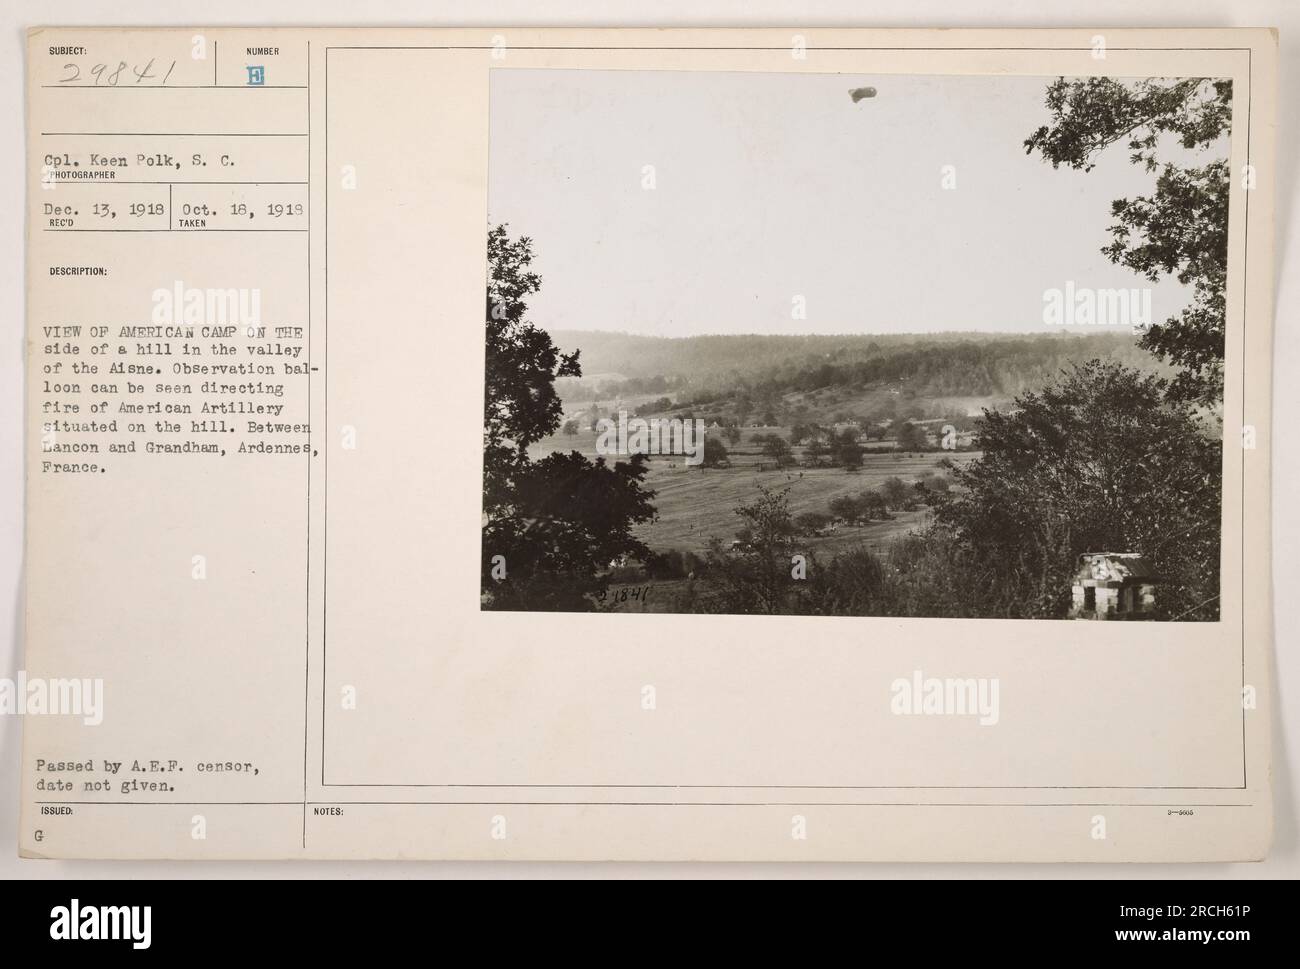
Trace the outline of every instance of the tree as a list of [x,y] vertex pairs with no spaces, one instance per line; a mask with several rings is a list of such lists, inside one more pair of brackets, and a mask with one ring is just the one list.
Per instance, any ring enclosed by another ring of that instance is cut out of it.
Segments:
[[853,441],[841,441],[836,450],[839,463],[846,471],[855,472],[861,469],[863,462],[864,448],[854,439]]
[[576,436],[579,431],[579,423],[577,419],[570,419],[563,424],[563,433],[567,436]]
[[856,471],[862,467],[864,450],[858,442],[858,434],[853,428],[846,428],[839,434],[833,436],[830,447],[831,456],[834,461],[849,471]]
[[811,573],[805,611],[813,614],[828,615],[869,616],[890,614],[886,590],[889,584],[889,576],[877,556],[865,547],[859,547],[834,557],[828,565]]
[[859,494],[858,503],[861,515],[865,520],[878,519],[884,520],[889,518],[888,503],[878,491],[867,489]]
[[863,507],[858,498],[850,495],[841,495],[831,500],[829,508],[833,516],[850,523],[856,523],[861,520]]
[[830,524],[832,520],[830,516],[822,513],[814,512],[807,512],[795,516],[794,523],[799,534],[804,535],[814,535],[821,529]]
[[650,552],[645,561],[645,568],[647,577],[658,580],[682,578],[686,576],[688,572],[682,552],[676,549],[670,549],[663,553]]
[[803,452],[805,464],[809,467],[817,467],[821,465],[822,461],[828,454],[828,450],[819,437],[813,437],[806,445]]
[[727,424],[723,430],[723,434],[727,442],[733,445],[738,444],[741,440],[742,435],[739,427],[735,424]]
[[751,614],[777,614],[790,611],[789,600],[793,591],[792,558],[795,551],[794,539],[797,530],[791,515],[786,491],[760,487],[758,497],[752,502],[739,504],[734,511],[743,524],[736,534],[742,546],[735,552],[725,551],[716,540],[710,547],[709,574],[717,577],[725,590],[716,603],[721,611]]
[[642,454],[609,467],[602,456],[591,463],[578,452],[555,453],[533,462],[527,449],[558,428],[563,411],[553,383],[558,377],[580,376],[579,353],[560,354],[547,333],[526,320],[526,298],[540,290],[541,279],[532,269],[532,242],[526,237],[511,241],[505,226],[496,226],[488,234],[489,275],[487,285],[484,426],[484,522],[482,530],[481,583],[484,608],[517,609],[585,610],[592,607],[588,596],[603,587],[599,575],[611,561],[627,555],[642,556],[649,550],[631,533],[634,525],[654,518],[653,492],[641,487],[646,470]]
[[880,485],[880,494],[891,509],[903,509],[911,499],[911,493],[906,484],[898,476],[890,476]]
[[941,475],[931,471],[925,471],[920,475],[915,487],[921,500],[930,503],[940,500],[950,492],[950,479],[945,475]]
[[1176,80],[1148,79],[1125,81],[1100,77],[1068,80],[1062,77],[1048,86],[1046,100],[1052,123],[1039,127],[1024,143],[1027,154],[1037,150],[1055,168],[1061,165],[1087,172],[1095,166],[1097,155],[1115,143],[1125,142],[1132,162],[1158,175],[1151,195],[1112,202],[1111,242],[1101,250],[1111,260],[1153,281],[1170,274],[1193,289],[1193,301],[1177,315],[1145,329],[1140,345],[1184,370],[1171,383],[1170,392],[1178,398],[1213,404],[1222,401],[1229,186],[1227,153],[1197,168],[1157,160],[1162,137],[1170,137],[1185,150],[1204,150],[1221,144],[1231,127],[1232,81],[1197,78]]
[[777,433],[771,433],[766,435],[762,445],[762,452],[765,456],[773,458],[779,468],[785,466],[792,461],[792,452],[789,443]]
[[926,432],[918,425],[909,421],[900,424],[898,428],[896,442],[898,449],[908,451],[920,450],[926,447],[928,443]]
[[724,464],[728,461],[728,451],[722,441],[712,436],[706,435],[703,446],[702,464],[706,467],[717,467]]
[[661,397],[653,401],[647,402],[637,407],[635,413],[636,416],[645,416],[664,412],[670,410],[673,405],[671,399],[667,397]]
[[935,508],[937,519],[952,528],[972,569],[996,576],[983,608],[1008,616],[1061,618],[1069,609],[1072,577],[1080,553],[1096,551],[1139,552],[1163,580],[1157,588],[1158,606],[1171,618],[1210,620],[1218,617],[1221,480],[1221,442],[1210,434],[1192,404],[1168,398],[1166,381],[1113,363],[1095,361],[1075,367],[1045,389],[1018,396],[1016,413],[985,411],[981,431],[982,458],[950,472],[961,492]]
[[511,242],[505,226],[497,226],[488,233],[489,275],[487,289],[484,422],[485,460],[485,508],[489,510],[509,506],[513,476],[528,463],[527,448],[555,430],[562,415],[562,404],[553,384],[558,377],[580,377],[579,353],[561,354],[548,334],[525,320],[526,298],[540,290],[541,277],[531,270],[533,244],[527,236]]

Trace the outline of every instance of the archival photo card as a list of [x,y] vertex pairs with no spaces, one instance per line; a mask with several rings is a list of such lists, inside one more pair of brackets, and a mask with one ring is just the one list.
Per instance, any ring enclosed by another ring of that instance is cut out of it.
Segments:
[[24,706],[20,852],[29,858],[1143,862],[1257,860],[1272,841],[1270,483],[1276,33],[1268,30],[846,30],[798,27],[756,29],[33,29],[28,37],[26,625],[24,681],[0,685],[0,702]]

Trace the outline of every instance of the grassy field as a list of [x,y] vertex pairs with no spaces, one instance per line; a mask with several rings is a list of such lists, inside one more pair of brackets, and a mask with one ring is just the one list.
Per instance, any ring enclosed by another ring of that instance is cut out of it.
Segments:
[[[654,490],[659,520],[639,527],[635,534],[654,550],[704,551],[712,536],[730,542],[740,524],[734,510],[738,504],[756,499],[759,486],[787,489],[791,510],[796,515],[807,512],[827,513],[830,500],[880,486],[887,477],[896,476],[910,484],[926,471],[943,472],[938,463],[946,457],[960,464],[978,457],[978,452],[867,453],[862,470],[850,473],[841,468],[776,468],[770,458],[765,460],[748,441],[753,434],[776,432],[788,438],[789,428],[745,428],[742,443],[729,448],[731,468],[688,467],[680,456],[650,456],[646,486]],[[809,549],[821,556],[864,544],[878,549],[922,523],[927,512],[923,510],[897,513],[893,520],[873,522],[859,527],[841,526],[834,535],[807,539]],[[597,457],[594,433],[586,429],[575,436],[553,435],[538,443],[531,452],[534,460],[553,451],[577,450],[589,458]]]

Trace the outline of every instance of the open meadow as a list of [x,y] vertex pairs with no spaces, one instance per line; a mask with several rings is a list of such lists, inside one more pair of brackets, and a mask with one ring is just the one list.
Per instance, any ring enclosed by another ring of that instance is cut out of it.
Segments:
[[[757,498],[759,486],[786,490],[792,514],[828,513],[831,500],[881,486],[889,477],[897,477],[910,485],[926,472],[944,474],[941,462],[965,463],[980,456],[976,451],[942,452],[866,452],[861,470],[850,472],[838,467],[802,467],[802,448],[793,449],[798,464],[782,468],[748,441],[754,435],[773,433],[789,438],[789,427],[744,428],[742,443],[729,447],[729,467],[689,467],[680,456],[647,456],[648,471],[644,485],[654,491],[658,520],[635,527],[634,534],[657,553],[674,549],[702,553],[714,537],[730,544],[740,524],[734,509]],[[894,518],[855,526],[841,524],[832,534],[806,538],[809,550],[822,556],[864,545],[880,550],[898,536],[922,524],[928,512],[923,509],[893,512]],[[530,454],[535,460],[554,451],[578,451],[590,459],[598,457],[595,433],[586,428],[573,435],[556,434],[539,441]],[[607,461],[626,460],[621,456],[608,456]],[[719,435],[721,431],[713,428],[708,435]]]

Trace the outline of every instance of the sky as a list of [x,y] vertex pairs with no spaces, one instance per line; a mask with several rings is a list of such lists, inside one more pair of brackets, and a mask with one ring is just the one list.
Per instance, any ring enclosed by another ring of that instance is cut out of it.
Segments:
[[[1091,173],[1053,168],[1038,155],[1026,155],[1022,141],[1048,119],[1043,94],[1051,78],[503,69],[491,73],[489,221],[532,238],[543,289],[530,300],[530,319],[546,329],[609,330],[674,337],[713,333],[803,334],[896,333],[968,330],[1024,333],[1060,330],[1043,323],[1045,289],[1151,287],[1151,313],[1158,322],[1184,306],[1190,292],[1171,279],[1152,284],[1105,259],[1111,199],[1151,192],[1155,177],[1130,164],[1123,145],[1112,146]],[[876,87],[876,97],[853,103],[850,89]],[[653,189],[646,189],[646,166],[653,166]],[[806,318],[793,318],[801,300]]]

